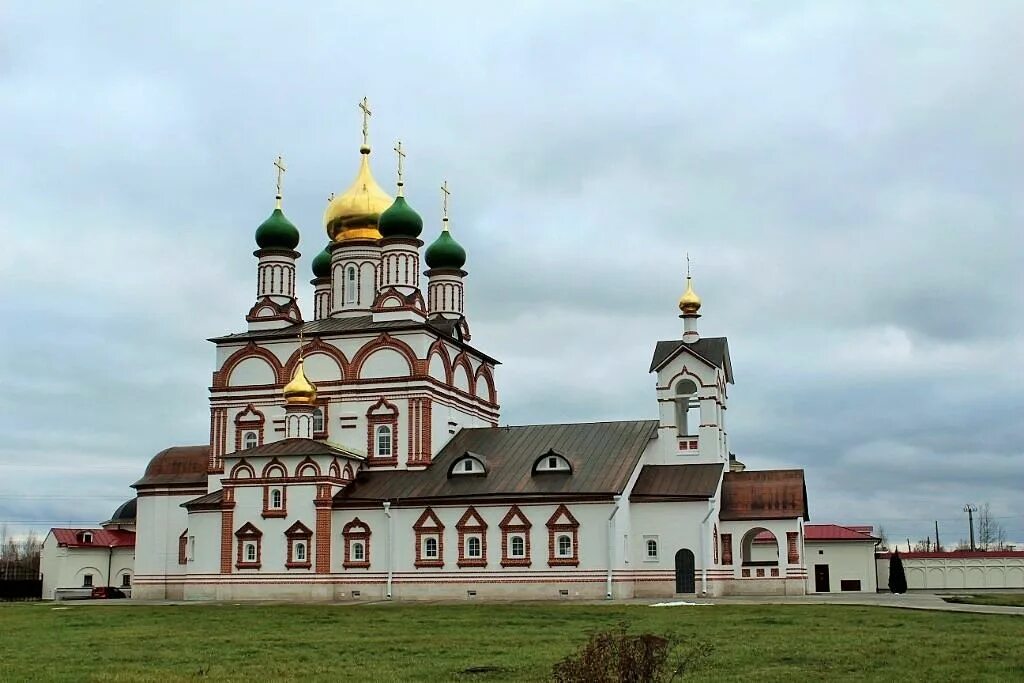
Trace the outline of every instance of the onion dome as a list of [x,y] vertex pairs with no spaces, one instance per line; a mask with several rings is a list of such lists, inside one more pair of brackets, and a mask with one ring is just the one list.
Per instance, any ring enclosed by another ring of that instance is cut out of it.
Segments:
[[461,269],[466,261],[466,253],[463,247],[457,243],[446,226],[437,238],[425,251],[424,258],[428,268],[444,268]]
[[398,237],[417,238],[422,231],[423,221],[419,214],[413,210],[406,201],[404,196],[399,195],[391,206],[380,215],[378,227],[381,237]]
[[331,199],[324,214],[324,223],[327,234],[334,241],[343,241],[357,239],[379,239],[378,222],[380,215],[392,205],[393,200],[376,182],[370,169],[369,162],[370,147],[365,145],[360,150],[362,158],[357,176],[349,188]]
[[271,214],[257,229],[255,235],[256,243],[261,249],[276,248],[294,250],[299,243],[300,236],[298,230],[284,215],[279,204]]
[[326,247],[313,258],[311,266],[314,277],[319,278],[330,277],[332,255]]
[[687,275],[687,286],[686,290],[680,299],[678,305],[684,315],[696,315],[702,304],[701,298],[694,292],[692,284],[692,278]]
[[291,404],[309,404],[314,402],[316,398],[316,388],[313,384],[309,382],[305,376],[303,368],[303,359],[300,357],[291,381],[284,386],[283,393],[286,403]]

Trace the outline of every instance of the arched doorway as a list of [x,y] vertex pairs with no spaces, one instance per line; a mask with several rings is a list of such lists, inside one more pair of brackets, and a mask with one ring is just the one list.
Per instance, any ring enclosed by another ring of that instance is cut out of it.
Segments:
[[676,552],[675,559],[675,577],[676,581],[675,592],[691,594],[695,592],[695,558],[692,551],[684,548]]

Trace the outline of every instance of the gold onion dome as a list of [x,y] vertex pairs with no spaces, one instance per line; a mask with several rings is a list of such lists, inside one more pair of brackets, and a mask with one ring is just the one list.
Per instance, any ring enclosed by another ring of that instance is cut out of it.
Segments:
[[700,309],[702,302],[700,298],[693,289],[691,276],[687,276],[687,286],[686,290],[680,299],[678,305],[683,314],[689,315],[696,314]]
[[359,171],[354,181],[347,190],[331,199],[324,214],[324,223],[327,234],[332,241],[339,242],[358,239],[380,239],[381,235],[378,229],[379,216],[395,202],[377,183],[370,169],[369,161],[370,147],[364,144],[360,149],[361,157]]
[[292,378],[290,382],[284,386],[283,392],[286,403],[291,404],[310,404],[314,402],[316,398],[316,387],[306,378],[303,368],[303,359],[300,358]]

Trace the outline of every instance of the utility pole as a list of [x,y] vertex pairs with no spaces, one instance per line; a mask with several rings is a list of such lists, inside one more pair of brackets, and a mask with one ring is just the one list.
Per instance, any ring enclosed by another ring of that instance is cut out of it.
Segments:
[[971,551],[976,550],[974,533],[973,518],[973,513],[978,511],[978,507],[969,503],[964,506],[964,511],[968,513],[969,519],[970,547]]
[[941,552],[941,546],[939,538],[939,534],[938,523],[935,519],[935,536],[936,540],[935,545],[935,552]]

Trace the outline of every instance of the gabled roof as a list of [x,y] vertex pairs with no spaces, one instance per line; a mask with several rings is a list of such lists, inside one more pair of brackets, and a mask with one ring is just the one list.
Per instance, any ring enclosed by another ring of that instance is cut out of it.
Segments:
[[849,527],[832,524],[806,524],[804,528],[804,536],[806,541],[857,541],[876,542],[880,539],[870,534],[872,527]]
[[657,341],[649,372],[656,372],[684,350],[695,355],[712,365],[723,369],[726,374],[726,378],[729,383],[734,383],[733,373],[729,354],[727,338],[723,337],[715,338],[701,338],[692,343],[687,343],[681,340]]
[[205,485],[207,481],[207,474],[210,446],[205,444],[198,446],[178,446],[165,449],[156,454],[147,465],[143,478],[133,484],[132,488],[169,486],[171,487]]
[[[513,497],[517,500],[609,499],[623,491],[647,444],[656,434],[658,421],[629,421],[574,424],[538,425],[463,429],[446,445],[425,471],[360,471],[355,481],[335,496],[334,507],[358,507],[390,500],[399,505],[406,503],[418,504],[458,500],[482,501]],[[532,468],[537,457],[553,448],[572,462],[573,474],[532,476]],[[484,456],[487,464],[487,476],[447,477],[453,459],[461,458],[467,451]]]
[[[102,548],[135,547],[135,532],[122,530],[88,529],[52,528],[51,530],[59,546],[82,548]],[[86,543],[81,540],[83,532],[92,533],[92,542]]]
[[420,330],[430,332],[451,342],[460,348],[469,350],[478,356],[496,365],[501,363],[464,342],[455,335],[460,321],[440,318],[423,321],[408,320],[386,321],[374,321],[372,315],[341,318],[328,318],[301,323],[278,329],[256,330],[210,338],[207,341],[218,343],[242,342],[264,340],[298,338],[300,331],[305,338],[335,335],[383,332],[410,331]]
[[726,521],[739,520],[782,519],[798,518],[809,519],[806,489],[803,469],[727,472],[723,475],[721,519]]
[[630,495],[630,502],[649,502],[703,500],[710,499],[715,495],[725,464],[704,464],[656,465],[644,465]]
[[334,443],[303,438],[288,438],[241,451],[232,452],[226,456],[244,458],[263,456],[271,457],[282,456],[302,456],[325,455],[338,456],[358,460],[364,460],[365,456],[352,451]]

